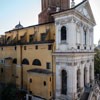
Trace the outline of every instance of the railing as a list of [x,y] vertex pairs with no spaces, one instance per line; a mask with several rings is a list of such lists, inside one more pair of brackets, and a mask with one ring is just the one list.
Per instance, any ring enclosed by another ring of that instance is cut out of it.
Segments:
[[8,43],[6,43],[0,44],[0,46],[12,46],[19,45],[23,45],[36,44],[43,44],[50,43],[54,43],[54,40],[39,41],[29,42],[21,42],[21,40],[19,40],[15,43],[6,44]]

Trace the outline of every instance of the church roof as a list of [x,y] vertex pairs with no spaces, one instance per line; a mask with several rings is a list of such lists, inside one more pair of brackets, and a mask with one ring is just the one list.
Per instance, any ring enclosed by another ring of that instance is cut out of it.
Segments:
[[[18,30],[23,29],[29,28],[42,25],[51,24],[55,22],[53,20],[52,22],[48,22],[39,24],[29,26],[20,28],[15,28],[14,29],[4,32],[6,33]],[[16,27],[18,25],[14,26]]]
[[15,29],[20,29],[24,27],[20,24],[20,23],[19,21],[19,25],[18,23],[15,27]]

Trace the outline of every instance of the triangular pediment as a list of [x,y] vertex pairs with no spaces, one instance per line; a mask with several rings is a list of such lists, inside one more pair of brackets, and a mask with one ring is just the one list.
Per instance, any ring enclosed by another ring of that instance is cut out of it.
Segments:
[[85,1],[77,6],[75,9],[84,17],[85,17],[89,20],[93,22],[95,25],[95,21],[91,8],[88,0]]

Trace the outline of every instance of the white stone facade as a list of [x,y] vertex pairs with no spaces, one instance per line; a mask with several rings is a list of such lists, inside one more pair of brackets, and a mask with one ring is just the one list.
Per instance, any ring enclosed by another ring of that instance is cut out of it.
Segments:
[[[54,54],[56,63],[56,100],[63,98],[63,100],[66,100],[66,98],[70,100],[73,100],[78,99],[78,94],[83,92],[85,88],[85,86],[90,86],[94,81],[94,53],[93,34],[93,28],[95,25],[95,24],[91,10],[88,1],[84,1],[83,3],[74,9],[72,9],[68,11],[60,12],[56,14],[53,15],[55,19],[56,35],[56,50]],[[67,79],[65,78],[66,81],[64,85],[62,78],[63,79],[64,79],[62,75],[63,75],[62,73],[63,69],[66,73]],[[66,32],[66,38],[62,38],[63,35],[61,34],[65,33]],[[62,27],[65,27],[66,31],[63,30],[62,31]],[[64,90],[61,88],[65,86],[66,89]],[[83,12],[79,11],[82,10],[82,9],[86,9]],[[89,8],[87,9],[84,8]],[[88,16],[87,14],[88,12]],[[62,92],[63,91],[65,92]]]

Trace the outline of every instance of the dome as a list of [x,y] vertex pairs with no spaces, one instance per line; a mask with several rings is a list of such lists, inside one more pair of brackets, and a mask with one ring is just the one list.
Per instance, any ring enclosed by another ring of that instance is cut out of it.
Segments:
[[15,29],[20,29],[24,27],[20,24],[20,23],[19,21],[19,24],[15,26]]

